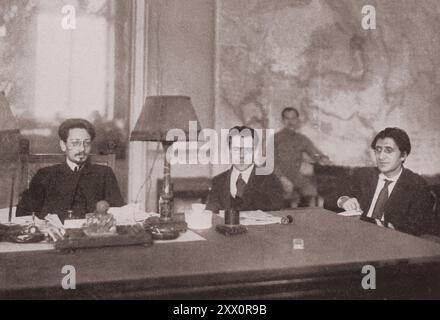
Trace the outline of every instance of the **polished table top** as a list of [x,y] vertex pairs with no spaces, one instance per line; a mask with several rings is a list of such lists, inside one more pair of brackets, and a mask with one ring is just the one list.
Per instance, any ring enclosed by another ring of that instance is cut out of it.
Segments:
[[[51,294],[93,296],[100,293],[108,297],[124,297],[124,292],[135,296],[134,291],[143,297],[165,297],[169,294],[174,297],[184,296],[191,298],[201,292],[213,292],[225,285],[225,295],[246,286],[271,282],[318,277],[347,272],[358,274],[360,283],[362,266],[369,264],[379,267],[431,263],[440,264],[440,244],[350,218],[340,216],[319,208],[284,211],[273,214],[293,215],[293,223],[288,225],[248,226],[248,233],[240,236],[224,236],[211,229],[197,232],[207,240],[203,241],[155,244],[149,247],[137,246],[77,250],[72,253],[62,253],[54,251],[11,253],[0,253],[0,296],[8,297],[23,294],[35,297],[52,289]],[[77,290],[61,293],[61,280],[65,275],[60,272],[65,265],[73,265],[76,270]],[[292,239],[304,239],[304,249],[293,250]]]

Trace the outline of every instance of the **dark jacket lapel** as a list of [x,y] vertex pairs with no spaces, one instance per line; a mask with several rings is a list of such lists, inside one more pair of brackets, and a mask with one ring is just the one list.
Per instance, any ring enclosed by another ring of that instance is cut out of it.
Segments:
[[401,175],[397,181],[391,194],[385,206],[384,211],[387,213],[391,211],[396,212],[401,210],[404,199],[402,199],[402,195],[409,194],[412,190],[408,190],[409,184],[409,174],[408,170],[404,168]]
[[57,173],[58,174],[60,174],[64,176],[71,174],[73,174],[73,172],[68,165],[66,161],[63,161],[58,168]]
[[246,185],[243,197],[244,206],[248,206],[247,207],[251,204],[247,203],[254,200],[255,192],[256,181],[257,179],[255,172],[255,165],[249,177],[249,179]]
[[87,175],[91,173],[91,170],[92,164],[90,159],[88,159],[81,168],[79,172],[80,172],[80,175]]
[[378,181],[379,177],[379,170],[376,168],[372,168],[372,170],[368,170],[367,175],[366,175],[361,179],[365,179],[365,183],[363,186],[364,190],[362,191],[364,204],[363,205],[363,212],[362,216],[366,217],[370,209],[371,204],[374,196]]
[[224,205],[225,208],[230,208],[231,206],[231,202],[230,183],[231,176],[232,170],[232,166],[225,176],[225,180],[223,183],[224,190],[226,190],[226,192],[222,192],[222,197],[223,197],[222,201]]

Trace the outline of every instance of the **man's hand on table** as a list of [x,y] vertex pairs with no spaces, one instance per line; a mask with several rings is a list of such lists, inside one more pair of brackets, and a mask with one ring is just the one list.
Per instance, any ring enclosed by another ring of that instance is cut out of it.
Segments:
[[343,196],[338,199],[338,206],[346,211],[357,211],[362,212],[361,206],[356,198],[351,198],[347,196]]
[[363,212],[357,199],[355,198],[351,198],[347,196],[344,196],[339,198],[337,202],[337,206],[342,209],[344,209],[344,211],[337,214],[339,215],[347,217],[359,217]]

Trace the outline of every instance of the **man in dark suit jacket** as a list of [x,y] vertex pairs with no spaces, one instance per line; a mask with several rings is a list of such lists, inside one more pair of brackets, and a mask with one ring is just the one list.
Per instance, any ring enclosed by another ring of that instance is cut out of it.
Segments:
[[17,216],[28,215],[34,212],[38,217],[43,218],[49,213],[58,215],[62,221],[68,216],[70,210],[74,218],[84,218],[86,213],[94,212],[96,203],[101,200],[106,200],[110,206],[123,206],[124,202],[114,174],[110,167],[91,164],[88,159],[91,149],[91,144],[95,136],[95,131],[93,125],[84,119],[68,119],[59,126],[60,147],[66,153],[66,161],[60,164],[40,169],[32,179],[28,190],[23,193],[17,208]]
[[427,183],[418,175],[402,166],[411,150],[410,140],[406,132],[398,128],[386,128],[377,135],[371,145],[375,153],[377,168],[359,168],[347,182],[341,183],[338,191],[325,199],[324,207],[337,212],[348,211],[357,211],[361,215],[361,219],[400,231],[416,235],[427,233],[431,229],[432,217],[431,213],[432,207],[432,200]]
[[282,194],[283,192],[282,187],[276,176],[272,174],[266,175],[259,175],[254,162],[254,150],[255,142],[257,138],[253,129],[248,127],[235,127],[230,130],[228,139],[231,153],[233,166],[228,170],[214,177],[208,199],[206,209],[215,212],[233,207],[243,211],[250,210],[263,210],[268,211],[281,209],[283,200]]

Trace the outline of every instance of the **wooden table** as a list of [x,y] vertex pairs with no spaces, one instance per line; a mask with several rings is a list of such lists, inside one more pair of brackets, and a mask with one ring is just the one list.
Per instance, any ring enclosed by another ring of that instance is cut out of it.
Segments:
[[[199,232],[207,241],[155,244],[149,248],[141,246],[87,249],[67,254],[58,253],[54,251],[0,254],[0,298],[151,298],[155,299],[174,298],[182,299],[283,298],[440,298],[440,248],[439,244],[373,225],[356,219],[338,216],[322,209],[303,209],[281,212],[293,216],[294,222],[289,225],[250,226],[247,234],[233,237],[224,236],[211,229]],[[60,272],[65,264],[76,267],[76,290],[63,290],[60,283],[65,275]],[[376,269],[376,290],[363,290],[361,284],[364,275],[361,271],[364,265],[373,265]],[[304,240],[304,250],[293,250],[291,241],[295,238]]]

